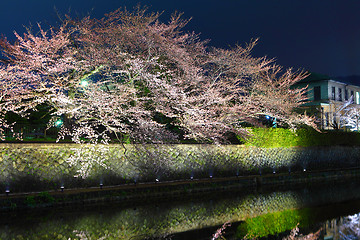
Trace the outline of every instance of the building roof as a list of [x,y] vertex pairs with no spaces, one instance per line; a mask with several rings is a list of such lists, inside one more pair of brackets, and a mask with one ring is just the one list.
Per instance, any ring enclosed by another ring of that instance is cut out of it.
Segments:
[[305,78],[298,82],[301,83],[307,83],[320,81],[325,80],[331,80],[331,77],[327,76],[329,75],[322,74],[311,72],[310,72],[309,76]]
[[353,76],[340,77],[336,77],[335,79],[340,82],[346,83],[347,84],[356,86],[360,86],[360,76],[356,75],[351,75]]
[[304,79],[298,82],[299,83],[307,83],[323,81],[330,80],[337,82],[360,87],[360,76],[355,75],[351,76],[341,77],[337,77],[333,78],[327,75],[318,73],[310,72],[310,75]]

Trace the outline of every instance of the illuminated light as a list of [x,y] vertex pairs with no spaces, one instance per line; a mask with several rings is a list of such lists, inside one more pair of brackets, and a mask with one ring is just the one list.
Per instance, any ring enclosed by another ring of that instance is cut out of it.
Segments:
[[306,169],[306,168],[304,168],[303,170],[305,173]]
[[87,84],[89,84],[87,80],[81,80],[81,84],[80,82],[81,86],[85,87],[89,85]]
[[60,119],[58,120],[54,123],[55,127],[60,127],[63,123],[64,122]]
[[212,175],[208,176],[212,179],[213,176]]
[[275,172],[277,171],[273,170],[273,174],[277,173]]
[[100,189],[104,188],[103,187],[103,183],[98,184],[100,185]]
[[191,176],[190,179],[193,180],[193,176]]
[[64,186],[61,186],[60,188],[62,193],[64,190]]
[[9,195],[10,191],[11,190],[7,189],[5,191],[7,197]]
[[269,117],[271,116],[267,115],[264,117],[268,120],[271,118]]
[[154,180],[157,182],[159,182],[159,179]]

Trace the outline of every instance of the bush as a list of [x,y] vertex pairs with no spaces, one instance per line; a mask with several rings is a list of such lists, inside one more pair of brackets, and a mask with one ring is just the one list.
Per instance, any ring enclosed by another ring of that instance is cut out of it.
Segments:
[[245,145],[259,147],[271,148],[282,147],[288,147],[297,146],[297,137],[295,132],[288,129],[278,128],[251,128],[250,131],[250,136],[246,139],[244,139]]
[[308,127],[303,127],[305,128],[300,128],[295,131],[294,130],[279,128],[251,128],[249,137],[246,139],[242,139],[246,146],[251,146],[267,148],[290,147],[295,147],[330,146],[360,146],[360,133],[356,132],[328,131],[320,132]]

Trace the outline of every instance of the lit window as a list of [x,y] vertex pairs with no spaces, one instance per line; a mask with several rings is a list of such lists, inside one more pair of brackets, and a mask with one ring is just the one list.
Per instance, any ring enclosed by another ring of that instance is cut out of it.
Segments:
[[325,126],[328,127],[329,125],[329,114],[327,111],[325,114]]
[[359,92],[356,92],[356,104],[359,104],[360,103],[360,99]]

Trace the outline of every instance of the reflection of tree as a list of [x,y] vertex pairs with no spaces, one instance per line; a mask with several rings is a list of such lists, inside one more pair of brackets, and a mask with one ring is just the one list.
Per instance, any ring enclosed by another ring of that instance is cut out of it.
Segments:
[[315,233],[310,233],[307,235],[305,235],[299,234],[299,229],[298,225],[290,232],[289,236],[283,238],[282,240],[303,240],[307,239],[310,240],[314,239],[319,239],[320,235],[320,234],[322,230],[321,228]]
[[[76,233],[76,237],[77,237],[81,240],[90,240],[92,239],[90,235],[85,231],[81,231],[75,230],[72,232]],[[97,239],[99,240],[103,240],[107,238],[108,234],[104,234],[106,235],[100,238]],[[71,240],[71,238],[68,239]]]
[[356,213],[358,214],[348,216],[344,218],[344,221],[342,226],[340,226],[340,232],[341,238],[346,240],[359,239],[360,237],[360,213]]
[[299,229],[297,225],[294,229],[292,229],[289,235],[289,236],[283,238],[283,240],[314,240],[319,239],[322,229],[320,228],[317,232],[313,233],[308,233],[310,234],[306,235],[299,234]]
[[221,239],[226,239],[223,236],[224,232],[225,234],[225,229],[229,226],[231,226],[231,223],[229,222],[225,222],[222,226],[221,228],[217,229],[217,231],[213,234],[212,239],[212,240]]

